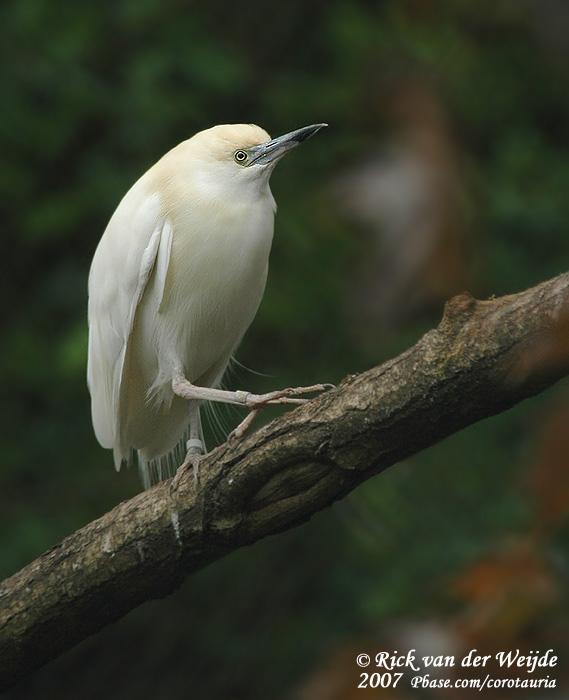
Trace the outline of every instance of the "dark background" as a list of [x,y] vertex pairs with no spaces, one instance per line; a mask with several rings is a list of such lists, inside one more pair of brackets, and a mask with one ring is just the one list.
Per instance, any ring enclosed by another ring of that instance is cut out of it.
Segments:
[[[445,300],[466,288],[479,298],[516,292],[569,269],[569,8],[564,0],[456,0],[228,2],[13,0],[0,6],[1,45],[0,180],[3,221],[1,240],[0,576],[8,576],[65,536],[141,490],[135,470],[115,474],[111,454],[100,449],[92,433],[86,384],[86,283],[91,256],[114,208],[131,183],[174,144],[215,123],[256,122],[276,135],[322,120],[331,126],[284,160],[273,176],[272,189],[279,206],[268,286],[261,308],[238,353],[238,360],[267,377],[240,370],[232,385],[262,392],[287,385],[339,380],[399,353],[439,321]],[[566,684],[568,636],[569,390],[565,382],[541,396],[473,427],[381,475],[301,528],[239,551],[192,577],[175,596],[145,605],[57,660],[6,696],[12,698],[152,698],[345,700],[369,694],[358,689],[357,653],[417,648],[428,654],[554,649],[561,665],[542,674]],[[383,698],[415,697],[408,673],[399,688],[368,693]],[[495,697],[564,697],[564,690],[539,694],[502,690]],[[445,695],[432,691],[421,696],[469,698],[467,692]],[[477,675],[460,669],[442,677]]]

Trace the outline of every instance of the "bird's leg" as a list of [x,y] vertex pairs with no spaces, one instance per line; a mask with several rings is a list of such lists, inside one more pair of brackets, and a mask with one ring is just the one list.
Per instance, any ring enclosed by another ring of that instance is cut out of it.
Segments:
[[319,384],[303,387],[288,388],[263,394],[256,394],[244,391],[231,391],[199,386],[193,384],[183,376],[182,372],[178,371],[173,375],[172,387],[175,394],[188,400],[205,400],[240,405],[253,409],[270,405],[293,404],[300,405],[306,403],[308,399],[300,398],[301,394],[323,391],[329,388],[333,388],[333,384]]
[[184,461],[178,469],[170,485],[170,494],[176,491],[182,478],[191,466],[193,470],[194,478],[197,483],[200,477],[199,466],[200,461],[204,458],[204,446],[201,439],[200,430],[199,402],[192,399],[189,403],[189,411],[190,415],[189,426],[189,438],[186,444],[187,452]]
[[172,384],[174,393],[188,400],[206,400],[245,406],[251,409],[251,413],[242,422],[230,435],[230,440],[241,437],[245,432],[260,409],[268,405],[277,405],[290,404],[301,405],[307,403],[308,399],[300,397],[303,394],[323,391],[329,388],[333,388],[333,384],[319,384],[303,387],[288,388],[263,394],[258,394],[242,391],[230,391],[207,387],[196,386],[186,379],[181,370],[174,373]]

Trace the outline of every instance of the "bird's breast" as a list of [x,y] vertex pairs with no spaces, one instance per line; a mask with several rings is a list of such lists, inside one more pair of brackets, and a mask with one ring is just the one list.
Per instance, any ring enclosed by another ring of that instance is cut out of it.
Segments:
[[272,241],[274,214],[271,200],[253,205],[242,204],[231,207],[180,210],[172,219],[173,232],[171,254],[162,303],[152,322],[154,326],[151,333],[155,340],[159,363],[181,364],[189,380],[207,384],[216,381],[220,366],[224,366],[253,319],[262,298],[266,280],[268,260]]

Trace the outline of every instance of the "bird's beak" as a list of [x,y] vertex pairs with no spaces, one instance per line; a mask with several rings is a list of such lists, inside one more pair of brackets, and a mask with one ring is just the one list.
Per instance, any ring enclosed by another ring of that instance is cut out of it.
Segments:
[[322,128],[328,125],[324,123],[320,123],[304,127],[270,140],[257,146],[253,146],[247,150],[250,156],[249,165],[266,165],[270,163],[275,163],[284,155],[289,151],[318,132]]

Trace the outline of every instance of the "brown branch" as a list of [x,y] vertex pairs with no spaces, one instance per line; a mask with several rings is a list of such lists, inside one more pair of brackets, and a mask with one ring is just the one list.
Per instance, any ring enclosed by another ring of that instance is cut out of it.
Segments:
[[448,302],[441,324],[403,354],[363,374],[346,379],[341,385],[244,438],[233,450],[225,445],[212,452],[202,467],[202,485],[197,490],[192,477],[185,479],[173,499],[165,482],[125,503],[73,534],[0,585],[0,690],[147,600],[168,595],[178,587],[185,577],[236,548],[304,522],[314,513],[341,498],[360,483],[406,457],[479,420],[499,412],[539,392],[569,372],[569,272],[523,293],[487,301],[476,301],[466,293]]

